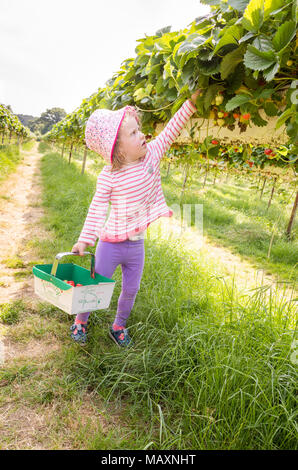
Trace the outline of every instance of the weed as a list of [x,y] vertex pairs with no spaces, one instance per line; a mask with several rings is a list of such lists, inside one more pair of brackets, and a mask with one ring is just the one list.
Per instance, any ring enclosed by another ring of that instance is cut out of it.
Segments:
[[0,305],[0,321],[1,321],[6,324],[14,324],[19,322],[21,314],[26,308],[26,307],[25,303],[21,300],[16,300],[11,303],[7,303],[3,304]]

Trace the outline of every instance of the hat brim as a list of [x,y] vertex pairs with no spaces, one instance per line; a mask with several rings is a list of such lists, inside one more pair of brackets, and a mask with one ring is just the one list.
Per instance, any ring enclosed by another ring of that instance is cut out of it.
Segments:
[[119,123],[116,133],[114,141],[112,147],[110,157],[110,161],[112,165],[113,162],[113,154],[114,148],[116,144],[117,139],[120,128],[126,113],[126,108],[125,106],[123,113],[123,114]]

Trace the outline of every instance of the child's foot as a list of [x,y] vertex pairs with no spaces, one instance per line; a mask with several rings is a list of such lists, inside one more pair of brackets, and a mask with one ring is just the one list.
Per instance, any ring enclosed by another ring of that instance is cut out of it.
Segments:
[[110,326],[109,331],[109,335],[117,345],[121,347],[126,347],[134,345],[130,337],[126,328],[122,327],[116,327]]
[[87,340],[87,323],[81,323],[74,323],[70,328],[71,332],[72,330],[71,337],[71,338],[75,340],[76,342],[81,344],[85,344]]

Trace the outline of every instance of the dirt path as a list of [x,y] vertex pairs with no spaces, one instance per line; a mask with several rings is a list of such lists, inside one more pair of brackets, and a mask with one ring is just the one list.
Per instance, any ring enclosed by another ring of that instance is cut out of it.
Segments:
[[273,294],[281,301],[286,301],[291,302],[298,297],[298,291],[290,284],[279,280],[276,276],[266,273],[264,269],[257,269],[253,264],[248,261],[243,259],[240,255],[234,254],[228,249],[219,245],[212,241],[199,230],[192,227],[185,227],[181,228],[179,220],[174,217],[168,218],[160,218],[156,223],[156,228],[149,228],[151,234],[160,236],[164,239],[177,240],[182,244],[183,248],[189,255],[210,268],[210,273],[221,278],[224,278],[226,282],[234,282],[235,287],[240,295],[253,295],[255,289],[262,288],[268,297]]
[[27,243],[38,234],[39,238],[46,236],[39,222],[43,212],[40,206],[41,200],[41,193],[39,163],[42,155],[37,150],[37,142],[31,151],[22,151],[24,158],[23,162],[19,164],[15,173],[10,176],[0,187],[0,245],[2,248],[0,255],[0,304],[24,297],[33,297],[33,280],[31,275],[30,280],[26,279],[29,270],[32,270],[32,261],[34,261],[34,254]]

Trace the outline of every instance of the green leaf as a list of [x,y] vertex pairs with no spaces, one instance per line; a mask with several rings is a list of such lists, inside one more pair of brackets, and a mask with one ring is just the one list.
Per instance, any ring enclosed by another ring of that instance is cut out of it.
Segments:
[[168,27],[164,27],[160,29],[157,32],[156,30],[155,36],[159,36],[161,37],[162,35],[171,31],[171,26],[166,26]]
[[260,35],[255,38],[251,45],[257,49],[262,52],[271,51],[274,49],[272,43],[266,36]]
[[240,44],[250,39],[255,36],[255,32],[249,32],[245,34],[245,35],[240,38],[239,43]]
[[251,98],[247,95],[240,94],[235,96],[232,99],[227,102],[225,108],[227,112],[231,111],[243,104],[247,103],[249,102]]
[[278,118],[275,128],[276,129],[280,128],[293,114],[294,116],[295,111],[293,109],[289,108],[285,110],[282,115]]
[[164,67],[164,78],[166,79],[168,77],[173,77],[173,72],[175,69],[175,68],[171,63],[171,56],[170,56],[167,61]]
[[267,69],[263,71],[263,75],[265,79],[267,82],[271,82],[278,71],[280,67],[280,66],[279,62],[277,62],[271,66]]
[[148,96],[148,94],[144,88],[140,88],[136,90],[133,95],[135,100],[138,101],[142,100],[144,97]]
[[252,121],[256,126],[261,127],[266,126],[267,122],[267,121],[263,119],[260,115],[258,111],[254,113],[251,118]]
[[221,0],[201,0],[201,2],[200,3],[208,5],[213,6],[219,5],[221,2]]
[[245,68],[242,62],[236,66],[236,67],[233,73],[227,79],[228,88],[228,92],[233,95],[236,90],[241,86],[245,77]]
[[286,126],[287,133],[290,138],[293,142],[296,141],[297,143],[298,128],[298,124],[294,122],[288,122]]
[[188,80],[194,75],[195,64],[195,60],[191,60],[183,67],[182,72],[182,79],[184,83],[189,81]]
[[229,3],[230,6],[236,10],[240,12],[244,12],[249,2],[249,0],[230,0]]
[[265,20],[269,17],[271,13],[277,10],[283,6],[284,6],[285,2],[285,0],[265,0],[264,5],[264,18]]
[[223,29],[221,36],[221,38],[215,48],[213,52],[213,55],[222,47],[228,44],[238,44],[239,39],[240,39],[242,32],[242,27],[239,25],[233,25],[231,26]]
[[208,76],[218,73],[220,70],[220,65],[221,61],[219,57],[215,56],[212,60],[208,61],[202,61],[198,59],[197,62],[198,71],[203,74],[206,75],[210,75]]
[[210,107],[211,103],[215,97],[218,93],[220,91],[224,90],[224,87],[220,85],[216,84],[213,84],[209,86],[205,94],[204,99],[204,107],[206,111],[209,107]]
[[254,98],[257,99],[262,99],[260,98],[266,99],[271,98],[269,97],[273,94],[275,90],[273,88],[267,89],[267,88],[260,91],[261,90],[256,90],[256,92],[254,92]]
[[208,38],[204,37],[195,33],[193,34],[192,34],[183,42],[179,48],[178,53],[179,54],[181,54],[191,52],[197,49],[197,48],[208,40]]
[[242,45],[233,51],[225,55],[221,63],[220,68],[221,77],[223,80],[227,78],[230,74],[234,72],[235,67],[241,62],[243,61],[243,58],[245,47],[246,46]]
[[274,47],[277,52],[279,52],[286,47],[289,43],[294,37],[296,33],[296,27],[295,22],[291,20],[292,21],[287,21],[280,26],[277,31],[272,41]]
[[247,45],[247,50],[244,56],[244,62],[245,66],[253,70],[258,70],[258,71],[267,69],[270,66],[276,62],[275,55],[273,51],[263,52],[260,51],[251,45]]
[[261,27],[263,22],[264,6],[264,0],[251,0],[245,10],[242,21],[242,26],[249,31],[257,32],[260,28]]
[[276,116],[277,114],[278,109],[277,108],[273,102],[265,102],[264,105],[264,109],[267,115],[270,116]]

